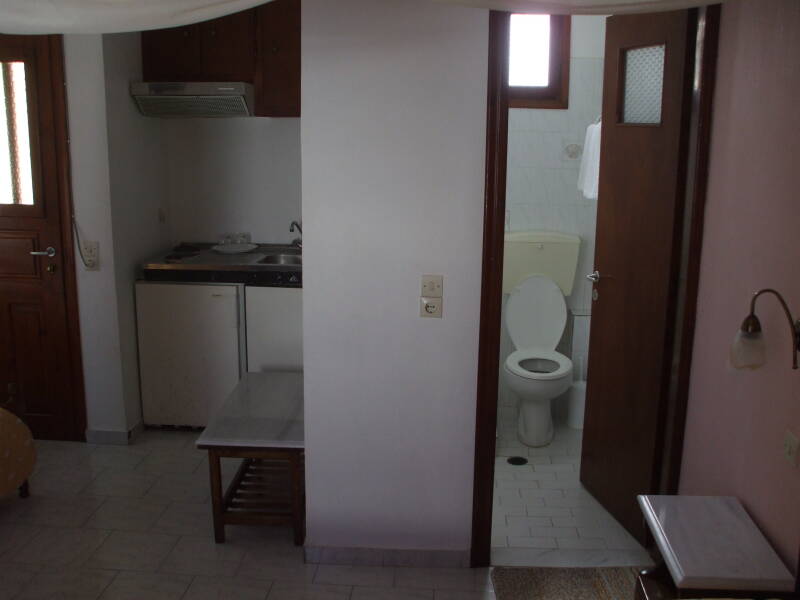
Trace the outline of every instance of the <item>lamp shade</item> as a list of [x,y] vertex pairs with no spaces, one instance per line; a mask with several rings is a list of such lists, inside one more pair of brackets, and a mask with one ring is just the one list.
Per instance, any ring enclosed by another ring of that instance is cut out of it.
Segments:
[[735,369],[748,369],[752,370],[757,369],[764,365],[766,361],[765,354],[765,346],[762,331],[749,332],[738,330],[730,350],[730,364]]

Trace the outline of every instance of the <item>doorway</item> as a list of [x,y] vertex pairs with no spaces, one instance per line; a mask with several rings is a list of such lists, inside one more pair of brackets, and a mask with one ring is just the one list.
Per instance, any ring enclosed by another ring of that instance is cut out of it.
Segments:
[[83,398],[69,181],[62,36],[26,36],[0,35],[0,72],[2,76],[0,114],[0,340],[0,406],[18,414],[39,439],[84,440],[85,408]]
[[[673,493],[677,489],[694,319],[716,40],[718,7],[657,15],[611,17],[605,46],[602,122],[610,124],[602,142],[597,225],[598,262],[593,262],[591,238],[574,269],[574,282],[580,281],[589,300],[587,314],[580,314],[581,302],[571,298],[572,286],[560,286],[571,313],[557,350],[580,365],[588,347],[588,327],[574,320],[587,319],[608,296],[610,306],[641,313],[653,327],[625,327],[605,308],[600,319],[591,318],[591,343],[587,373],[579,367],[578,380],[588,375],[585,431],[565,426],[565,396],[552,399],[555,432],[551,439],[525,439],[519,423],[519,394],[505,394],[502,385],[509,348],[503,336],[510,328],[502,318],[504,301],[503,252],[508,245],[507,229],[519,229],[507,201],[516,196],[511,174],[520,165],[514,154],[517,116],[508,112],[509,14],[493,13],[490,18],[489,107],[487,118],[487,183],[477,417],[472,560],[474,566],[493,564],[568,566],[641,564],[647,538],[636,504],[637,493]],[[656,122],[626,122],[628,114],[621,110],[626,51],[661,45],[670,49],[663,60],[663,97],[657,105],[665,114]],[[650,249],[641,235],[650,226],[647,236],[668,240],[653,253],[660,266],[645,287],[632,257],[645,257]],[[618,376],[619,365],[605,365],[609,357],[627,352],[628,366],[640,359],[649,374],[632,382]],[[666,168],[647,183],[648,159],[666,146]],[[655,313],[641,296],[658,283],[659,305]],[[562,134],[563,162],[573,155],[565,146],[583,144]],[[599,268],[604,275],[587,288],[584,277]],[[586,128],[595,119],[587,113],[577,117]],[[650,220],[647,211],[655,210],[670,217]],[[544,219],[529,219],[527,230],[534,230]],[[615,255],[628,256],[628,263],[608,260]],[[646,398],[631,410],[633,398]],[[631,181],[646,179],[626,187],[626,173]],[[639,195],[650,199],[650,204],[642,203]],[[512,245],[509,260],[517,253]]]

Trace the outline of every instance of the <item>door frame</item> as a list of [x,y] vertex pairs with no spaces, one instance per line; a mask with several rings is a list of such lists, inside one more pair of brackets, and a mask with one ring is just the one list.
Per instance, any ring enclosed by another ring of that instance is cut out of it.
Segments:
[[[489,18],[489,46],[484,218],[478,365],[471,556],[471,567],[490,566],[492,516],[500,347],[508,133],[508,20],[503,12],[491,11]],[[668,407],[661,419],[661,434],[658,444],[662,449],[662,459],[657,479],[660,493],[677,493],[679,483],[692,357],[708,172],[713,97],[716,69],[720,14],[720,5],[690,9],[690,21],[696,24],[696,48],[687,72],[689,117],[683,125],[684,209],[679,221],[680,269],[673,274],[675,294],[673,298],[675,331],[672,342],[673,374],[668,381]]]
[[87,418],[81,344],[76,259],[74,229],[74,208],[72,195],[69,130],[68,125],[68,100],[66,92],[66,80],[63,35],[48,35],[48,41],[51,57],[51,82],[53,94],[55,133],[56,131],[56,153],[58,176],[58,204],[60,209],[64,284],[70,367],[72,386],[72,428],[70,440],[86,442]]

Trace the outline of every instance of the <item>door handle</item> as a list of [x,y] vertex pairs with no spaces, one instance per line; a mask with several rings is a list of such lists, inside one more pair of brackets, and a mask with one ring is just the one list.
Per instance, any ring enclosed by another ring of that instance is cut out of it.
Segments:
[[600,279],[600,275],[599,271],[596,270],[591,273],[587,275],[586,274],[586,278],[594,283],[597,283]]
[[44,251],[31,251],[29,255],[36,256],[46,256],[52,259],[56,254],[56,250],[52,246],[48,246]]

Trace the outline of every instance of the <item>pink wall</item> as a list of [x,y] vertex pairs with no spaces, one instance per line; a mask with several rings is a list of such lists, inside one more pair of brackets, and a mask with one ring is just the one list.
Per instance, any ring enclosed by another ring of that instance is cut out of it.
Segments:
[[747,311],[750,294],[760,288],[773,286],[783,293],[796,315],[800,310],[800,136],[800,2],[793,0],[731,1],[723,5],[720,48],[711,153],[711,167],[702,259],[697,325],[681,485],[681,494],[737,495],[790,568],[796,569],[800,542],[800,469],[793,469],[782,455],[782,438],[788,428],[800,436],[800,371],[791,371],[787,322],[775,299],[762,296],[757,306],[768,344],[767,366],[755,372],[732,371],[727,365],[728,346]]

